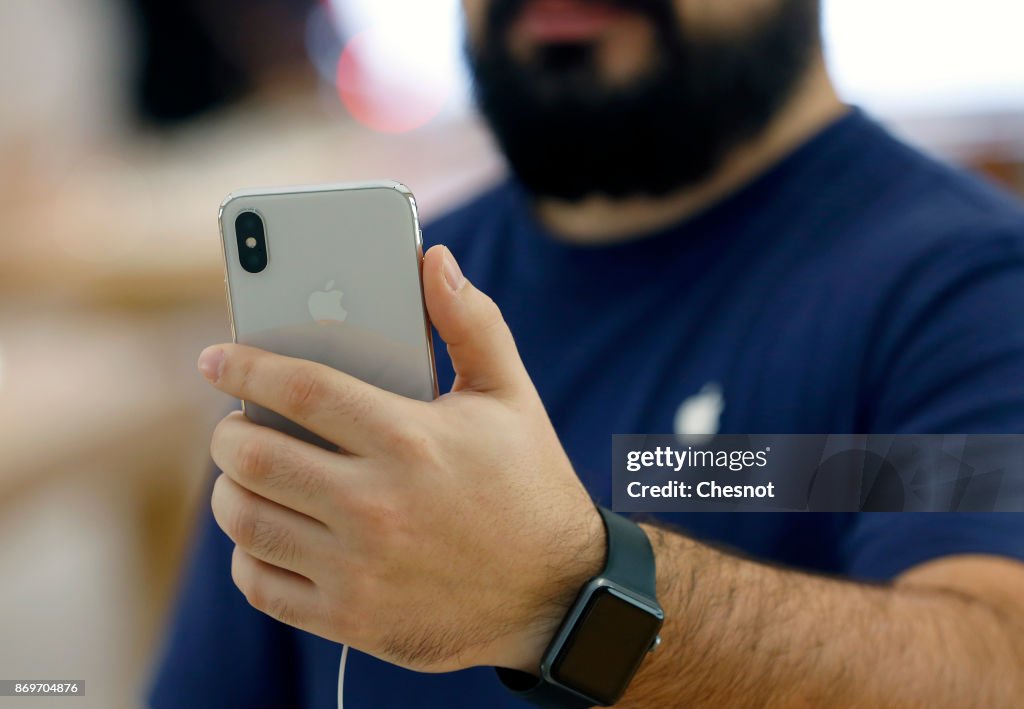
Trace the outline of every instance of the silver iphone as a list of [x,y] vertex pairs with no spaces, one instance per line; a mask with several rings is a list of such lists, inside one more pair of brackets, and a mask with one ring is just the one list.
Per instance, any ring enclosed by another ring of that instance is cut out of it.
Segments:
[[[421,285],[422,241],[415,201],[409,189],[396,182],[380,181],[291,188],[247,190],[230,194],[221,205],[219,218],[226,278],[226,288],[234,341],[289,356],[319,362],[411,399],[430,400],[438,396],[430,330]],[[327,443],[274,412],[243,401],[243,411],[253,421],[322,445]]]

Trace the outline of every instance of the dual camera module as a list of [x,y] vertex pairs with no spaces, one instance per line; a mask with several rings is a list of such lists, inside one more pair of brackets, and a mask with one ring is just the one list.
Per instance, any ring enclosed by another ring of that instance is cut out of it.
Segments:
[[244,270],[250,273],[259,273],[266,268],[268,261],[265,227],[262,219],[257,213],[250,211],[243,211],[236,218],[234,224],[240,262]]

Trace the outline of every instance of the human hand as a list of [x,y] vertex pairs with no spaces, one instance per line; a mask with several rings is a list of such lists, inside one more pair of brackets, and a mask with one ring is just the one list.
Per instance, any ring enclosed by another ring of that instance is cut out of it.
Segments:
[[339,447],[331,452],[253,423],[237,411],[219,422],[210,449],[223,474],[216,479],[211,502],[216,522],[235,543],[231,575],[251,605],[281,621],[413,670],[438,672],[478,665],[504,666],[537,673],[543,651],[582,585],[601,570],[605,551],[604,524],[561,447],[497,306],[464,278],[447,248],[434,246],[423,259],[424,294],[430,317],[447,346],[457,375],[451,392],[430,403],[406,399],[319,364],[228,343],[204,349],[198,367],[216,388],[284,415]]

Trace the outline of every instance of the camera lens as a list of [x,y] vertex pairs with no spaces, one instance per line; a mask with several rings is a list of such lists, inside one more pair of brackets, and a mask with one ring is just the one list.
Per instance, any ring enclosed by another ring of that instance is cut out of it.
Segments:
[[236,217],[235,224],[236,238],[240,263],[247,272],[258,273],[266,268],[268,259],[267,254],[265,230],[262,218],[254,212],[246,211],[241,213]]

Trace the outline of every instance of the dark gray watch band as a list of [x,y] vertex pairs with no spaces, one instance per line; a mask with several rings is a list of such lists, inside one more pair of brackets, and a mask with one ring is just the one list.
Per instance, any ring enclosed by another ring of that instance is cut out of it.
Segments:
[[628,587],[631,591],[647,597],[654,602],[656,598],[656,570],[653,550],[646,534],[639,526],[630,520],[609,510],[599,506],[598,510],[601,514],[606,528],[608,544],[605,568],[601,575],[606,578]]
[[[645,532],[632,521],[605,508],[598,506],[606,531],[607,548],[604,568],[600,576],[623,586],[639,596],[646,597],[656,606],[656,570],[653,550]],[[532,674],[504,668],[496,668],[500,680],[506,688],[541,709],[584,709],[594,705],[588,701],[577,694]]]
[[589,709],[594,705],[576,694],[531,674],[505,668],[495,668],[501,682],[507,690],[519,696],[534,706],[543,709]]

